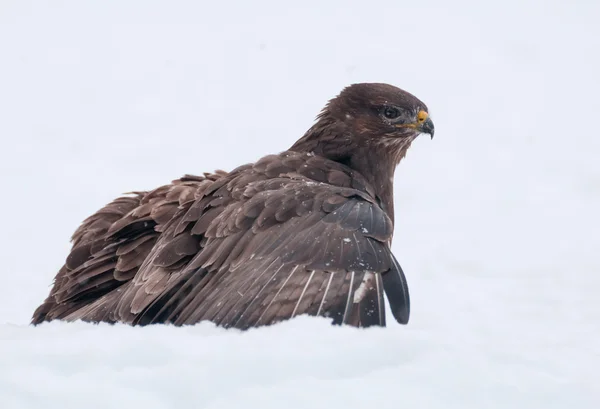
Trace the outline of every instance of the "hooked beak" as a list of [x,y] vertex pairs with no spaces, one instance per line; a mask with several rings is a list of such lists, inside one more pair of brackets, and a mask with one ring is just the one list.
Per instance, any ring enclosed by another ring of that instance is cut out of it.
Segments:
[[416,129],[422,133],[426,133],[430,135],[431,139],[433,139],[435,130],[433,122],[429,116],[427,112],[421,110],[417,115],[417,120]]
[[430,135],[432,140],[434,135],[435,130],[433,122],[426,111],[420,111],[417,115],[417,120],[415,123],[403,124],[394,125],[398,128],[411,128],[417,131],[422,133],[426,133]]
[[425,121],[418,126],[417,129],[422,132],[430,135],[431,139],[433,139],[435,130],[435,128],[432,120],[428,117]]

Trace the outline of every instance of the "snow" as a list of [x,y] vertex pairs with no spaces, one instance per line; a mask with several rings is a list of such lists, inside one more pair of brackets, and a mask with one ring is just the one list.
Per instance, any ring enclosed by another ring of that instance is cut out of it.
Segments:
[[[78,408],[82,407],[207,408],[267,407],[304,408],[414,407],[423,408],[598,408],[600,400],[596,369],[600,363],[600,259],[597,254],[600,243],[600,139],[597,134],[600,57],[600,2],[508,1],[490,4],[472,1],[368,2],[207,2],[177,1],[80,2],[75,0],[36,2],[5,0],[0,10],[0,173],[2,225],[0,283],[0,408]],[[32,311],[46,295],[52,279],[68,252],[70,235],[85,217],[122,192],[152,188],[185,174],[231,168],[289,147],[310,125],[325,101],[351,82],[389,82],[411,91],[428,104],[437,129],[435,139],[418,138],[395,175],[396,222],[393,248],[407,276],[411,292],[411,321],[407,327],[396,324],[388,313],[388,328],[366,330],[330,327],[324,319],[301,317],[273,327],[239,333],[204,324],[188,328],[118,326],[54,323],[34,328],[28,325]]]

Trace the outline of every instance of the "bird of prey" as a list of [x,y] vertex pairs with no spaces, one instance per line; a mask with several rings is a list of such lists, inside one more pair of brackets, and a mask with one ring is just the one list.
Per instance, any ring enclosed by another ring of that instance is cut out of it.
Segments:
[[218,171],[197,176],[188,175],[151,191],[129,193],[111,202],[84,221],[72,236],[72,248],[62,268],[58,271],[48,297],[33,313],[32,325],[54,320],[120,323],[143,325],[161,323],[179,326],[209,321],[226,328],[246,329],[268,325],[302,315],[327,317],[334,323],[359,327],[386,326],[384,292],[396,321],[405,325],[409,319],[409,293],[404,273],[391,251],[394,218],[393,179],[395,169],[416,137],[423,133],[434,136],[434,127],[425,104],[409,93],[388,84],[361,83],[348,86],[326,104],[311,128],[286,151],[266,156],[228,172]]

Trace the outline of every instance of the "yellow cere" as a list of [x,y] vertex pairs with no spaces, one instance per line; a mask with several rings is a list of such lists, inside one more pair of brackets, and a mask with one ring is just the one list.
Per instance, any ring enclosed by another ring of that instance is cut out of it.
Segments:
[[417,115],[417,119],[419,123],[423,123],[428,117],[428,113],[422,110],[420,111],[419,111]]

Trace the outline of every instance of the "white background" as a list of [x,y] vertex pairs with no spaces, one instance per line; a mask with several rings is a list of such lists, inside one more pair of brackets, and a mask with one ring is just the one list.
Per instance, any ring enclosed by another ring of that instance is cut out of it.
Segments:
[[[0,2],[0,404],[1,408],[132,407],[421,408],[600,408],[597,367],[600,363],[600,137],[599,133],[600,5],[597,1],[472,1],[302,2],[84,1],[4,1]],[[27,325],[68,253],[70,235],[84,218],[123,192],[155,188],[185,174],[232,168],[287,148],[304,133],[327,100],[353,82],[387,82],[413,93],[428,104],[436,127],[436,139],[418,138],[395,174],[396,225],[393,249],[408,276],[412,300],[411,323],[366,331],[330,327],[324,320],[301,318],[271,328],[240,334],[203,324],[195,328],[135,328],[56,323],[35,328]]]

